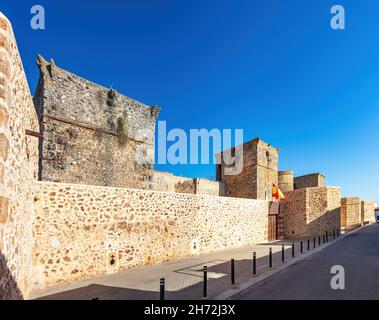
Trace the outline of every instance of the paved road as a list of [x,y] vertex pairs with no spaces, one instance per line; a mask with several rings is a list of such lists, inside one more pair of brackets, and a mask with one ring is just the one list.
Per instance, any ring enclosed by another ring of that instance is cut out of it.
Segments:
[[[379,299],[379,224],[374,224],[361,229],[356,232],[349,235],[345,238],[327,247],[323,250],[300,261],[289,268],[281,272],[235,296],[231,299],[252,300],[266,300],[289,299],[293,300],[304,299],[326,299],[330,300],[341,299]],[[330,272],[333,265],[340,265],[344,267],[345,271],[345,290],[332,290],[330,283],[333,276]]]

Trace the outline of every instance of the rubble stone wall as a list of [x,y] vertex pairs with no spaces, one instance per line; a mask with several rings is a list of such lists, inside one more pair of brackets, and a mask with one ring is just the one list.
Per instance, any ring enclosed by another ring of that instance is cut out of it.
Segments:
[[303,176],[295,177],[294,180],[294,189],[301,189],[315,187],[323,187],[325,183],[325,177],[318,173],[314,173],[316,174],[311,174]]
[[352,197],[348,198],[342,198],[341,201],[341,226],[344,228],[349,229],[354,228],[361,225],[362,221],[362,216],[361,201],[359,197]]
[[36,203],[37,212],[33,229],[35,244],[33,258],[35,269],[41,270],[38,286],[43,287],[47,285],[87,278],[103,274],[112,273],[122,270],[179,259],[184,257],[226,249],[264,241],[268,220],[268,202],[257,200],[163,192],[132,189],[124,189],[45,182],[37,182]]
[[284,227],[285,238],[297,238],[315,236],[325,234],[326,230],[331,235],[335,229],[340,227],[340,189],[333,187],[318,187],[316,188],[307,188],[284,193],[287,199],[284,203],[283,201]]
[[0,11],[0,299],[21,299],[27,297],[32,286],[33,274],[31,256],[33,244],[32,231],[32,225],[34,213],[34,182],[37,178],[38,164],[38,138],[26,135],[26,130],[39,131],[38,121],[14,35],[11,24]]
[[372,223],[376,221],[375,216],[375,202],[373,201],[363,201],[361,202],[362,218],[362,222],[365,223]]
[[153,189],[152,180],[155,141],[154,140],[155,126],[159,111],[158,107],[150,107],[118,93],[114,90],[103,87],[64,70],[56,66],[53,60],[48,62],[39,56],[38,63],[40,70],[40,77],[34,98],[34,102],[39,118],[43,135],[40,145],[40,180],[69,183],[80,183],[106,186]]

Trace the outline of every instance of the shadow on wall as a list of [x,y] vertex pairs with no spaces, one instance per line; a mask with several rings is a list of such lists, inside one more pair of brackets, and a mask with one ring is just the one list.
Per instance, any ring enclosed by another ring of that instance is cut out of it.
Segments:
[[18,287],[17,283],[14,279],[9,269],[8,268],[6,259],[0,250],[0,300],[19,300],[23,299],[23,297],[22,293]]
[[333,230],[339,229],[341,232],[341,225],[340,208],[336,208],[328,211],[324,214],[308,223],[303,223],[302,225],[290,226],[286,225],[286,218],[284,218],[284,227],[285,237],[288,239],[295,239],[300,238],[313,237],[325,235],[326,231],[331,237],[333,234]]

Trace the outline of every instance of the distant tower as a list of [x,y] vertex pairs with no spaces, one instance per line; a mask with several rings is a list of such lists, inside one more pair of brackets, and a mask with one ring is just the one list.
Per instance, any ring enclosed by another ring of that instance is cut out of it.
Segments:
[[279,171],[278,176],[278,181],[279,179],[278,185],[281,191],[284,192],[293,191],[294,189],[294,173],[291,171]]
[[[242,172],[236,175],[225,175],[225,169],[229,167],[224,163],[224,155],[226,151],[221,153],[221,164],[218,165],[216,174],[217,180],[223,182],[225,185],[225,195],[232,197],[246,198],[266,200],[272,200],[272,187],[273,183],[278,184],[278,159],[279,149],[276,148],[264,142],[260,138],[256,138],[243,144],[243,165]],[[235,153],[235,148],[233,148],[231,154]]]

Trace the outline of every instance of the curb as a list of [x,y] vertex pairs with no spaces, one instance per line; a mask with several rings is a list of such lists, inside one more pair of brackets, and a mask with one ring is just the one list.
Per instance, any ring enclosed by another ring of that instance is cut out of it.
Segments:
[[354,233],[357,232],[370,225],[371,224],[367,224],[359,227],[343,235],[338,238],[328,242],[317,248],[309,252],[303,254],[289,261],[282,264],[276,269],[271,271],[267,271],[258,276],[256,276],[248,281],[233,288],[229,289],[218,295],[208,299],[211,300],[226,300],[230,299],[234,296],[241,293],[246,290],[275,275],[276,274],[283,271],[287,269],[298,262],[314,254],[319,252],[340,240],[341,240]]

